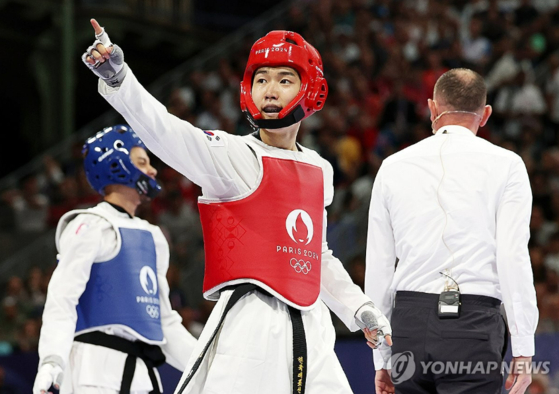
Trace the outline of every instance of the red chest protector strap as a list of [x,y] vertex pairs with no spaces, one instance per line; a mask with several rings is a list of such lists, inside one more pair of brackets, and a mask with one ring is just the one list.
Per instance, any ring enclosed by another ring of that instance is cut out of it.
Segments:
[[291,160],[262,157],[263,173],[261,183],[254,192],[241,200],[217,203],[200,201],[199,206],[204,238],[205,260],[205,273],[203,289],[206,298],[230,283],[254,282],[289,304],[303,308],[312,306],[318,298],[320,290],[324,198],[323,173],[320,167]]

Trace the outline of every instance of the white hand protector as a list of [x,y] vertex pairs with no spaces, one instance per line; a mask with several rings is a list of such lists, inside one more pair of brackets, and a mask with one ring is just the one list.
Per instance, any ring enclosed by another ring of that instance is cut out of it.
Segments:
[[371,331],[378,329],[378,333],[379,343],[381,343],[385,335],[392,335],[392,330],[390,324],[388,320],[384,315],[372,302],[368,302],[359,309],[355,315],[357,325],[362,329],[367,329]]
[[[124,60],[123,50],[117,45],[112,43],[104,28],[101,34],[96,34],[96,39],[92,45],[90,46],[82,56],[82,60],[89,69],[111,87],[118,87],[122,82],[126,74],[128,67]],[[112,49],[109,55],[109,58],[103,62],[96,60],[94,64],[90,64],[87,60],[88,56],[95,60],[92,54],[99,44]]]
[[52,385],[57,389],[59,389],[63,379],[63,370],[59,363],[52,361],[43,362],[39,368],[33,387],[33,394],[41,394],[48,393]]

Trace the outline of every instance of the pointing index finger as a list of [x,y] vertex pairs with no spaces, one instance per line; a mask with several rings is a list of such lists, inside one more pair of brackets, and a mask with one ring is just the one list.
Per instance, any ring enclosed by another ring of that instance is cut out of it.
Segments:
[[112,43],[107,33],[104,28],[100,26],[98,22],[94,19],[91,19],[90,22],[93,27],[95,31],[96,38],[106,47],[111,47]]
[[97,19],[91,19],[90,22],[92,26],[94,29],[96,35],[98,35],[102,33],[103,31],[103,29],[96,20]]

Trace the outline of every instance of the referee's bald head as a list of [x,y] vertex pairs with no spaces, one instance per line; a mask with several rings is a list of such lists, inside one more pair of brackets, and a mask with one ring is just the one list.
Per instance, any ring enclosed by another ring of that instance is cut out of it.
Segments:
[[472,70],[464,68],[454,68],[444,73],[437,81],[434,88],[434,94],[433,98],[442,105],[453,110],[476,112],[483,108],[486,103],[487,89],[484,79],[476,72]]

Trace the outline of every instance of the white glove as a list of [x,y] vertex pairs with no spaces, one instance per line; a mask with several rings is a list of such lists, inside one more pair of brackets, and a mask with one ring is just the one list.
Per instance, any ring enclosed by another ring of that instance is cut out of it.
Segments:
[[63,379],[63,370],[59,363],[52,361],[43,362],[39,368],[33,387],[33,394],[41,394],[50,393],[49,389],[53,386],[57,389],[59,389]]
[[369,331],[378,330],[377,337],[378,335],[378,340],[375,345],[382,343],[383,338],[388,335],[392,336],[392,331],[390,323],[386,317],[372,302],[368,302],[359,309],[355,315],[357,325],[363,330],[368,329]]
[[[92,45],[90,46],[82,56],[83,63],[96,75],[111,87],[115,87],[120,86],[127,72],[128,67],[124,60],[123,50],[117,45],[112,43],[104,28],[96,27],[101,31],[95,34],[96,39]],[[93,51],[99,52],[99,45],[106,49],[110,48],[109,59],[95,59],[93,55]],[[89,62],[88,63],[88,57],[95,61],[94,65]],[[95,22],[97,27],[99,25]]]

